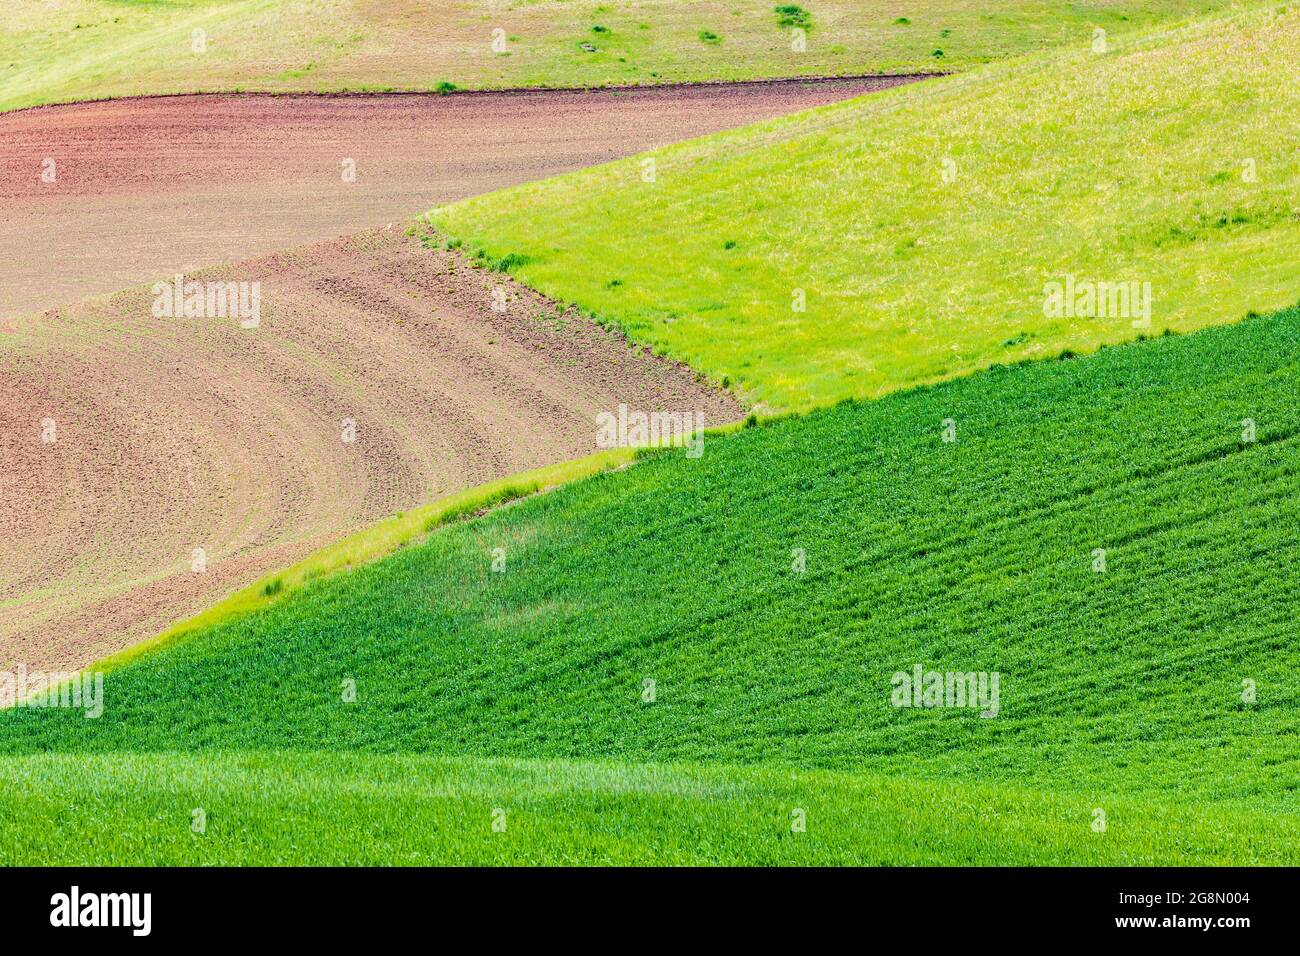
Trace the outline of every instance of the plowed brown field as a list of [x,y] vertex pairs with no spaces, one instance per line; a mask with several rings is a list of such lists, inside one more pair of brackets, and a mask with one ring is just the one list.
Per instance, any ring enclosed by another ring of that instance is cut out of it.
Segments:
[[[491,479],[597,451],[595,415],[625,402],[634,410],[703,411],[706,423],[722,424],[742,414],[735,399],[698,382],[693,371],[656,358],[499,275],[473,268],[455,253],[427,249],[395,227],[205,271],[186,278],[261,282],[261,323],[255,330],[223,318],[153,318],[148,286],[30,317],[0,345],[0,598],[0,666],[78,666],[151,634],[268,571],[388,514]],[[194,549],[203,549],[207,570],[193,572]],[[505,291],[505,312],[492,308],[495,288]]]
[[[384,516],[482,482],[596,451],[596,414],[624,403],[643,411],[702,412],[708,425],[735,421],[744,411],[734,398],[498,275],[404,234],[409,217],[436,203],[902,82],[902,78],[595,92],[319,97],[200,96],[133,100],[37,109],[0,117],[0,667],[77,667],[145,638],[259,577]],[[150,284],[178,272],[193,280],[261,283],[261,325],[246,329],[234,318],[156,317]],[[45,156],[56,158],[53,183],[39,178]],[[355,183],[340,176],[345,158],[356,163]],[[506,311],[492,307],[499,286]]]

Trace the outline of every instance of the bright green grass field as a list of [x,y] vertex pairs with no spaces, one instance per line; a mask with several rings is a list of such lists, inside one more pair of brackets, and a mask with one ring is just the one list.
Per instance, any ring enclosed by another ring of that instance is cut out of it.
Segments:
[[1047,283],[1060,280],[1151,283],[1151,331],[1184,330],[1284,307],[1300,293],[1300,10],[1257,6],[1166,33],[1107,38],[1103,53],[1089,43],[995,64],[654,152],[652,182],[643,156],[495,193],[433,211],[432,221],[536,288],[620,325],[634,338],[732,384],[768,409],[799,409],[953,376],[998,362],[1092,348],[1134,337],[1133,316],[1051,317],[1044,311]]
[[[465,88],[604,85],[886,72],[930,72],[956,69],[1089,35],[1095,27],[1117,32],[1220,8],[1226,0],[1002,0],[994,5],[974,0],[812,0],[804,5],[811,17],[803,51],[793,50],[791,27],[781,23],[772,2],[649,0],[223,0],[59,0],[8,0],[0,6],[0,111],[51,102],[155,93],[245,90],[278,91],[431,90],[446,82]],[[194,51],[193,31],[203,30],[203,50]],[[492,48],[496,30],[505,48]]]
[[[1295,826],[1288,817],[1247,809],[1128,799],[1105,801],[1107,830],[1091,832],[1094,804],[1088,797],[1032,792],[1022,788],[751,767],[675,767],[437,757],[268,752],[202,755],[38,756],[0,760],[0,864],[75,865],[731,865],[1130,864],[1176,861],[1208,865],[1296,861]],[[195,832],[195,809],[203,811],[203,832]],[[805,828],[792,829],[800,810]]]
[[[112,861],[404,862],[685,861],[933,863],[1300,862],[1300,686],[1294,681],[1295,568],[1300,561],[1300,309],[1103,351],[1085,358],[1025,364],[768,423],[710,441],[699,460],[671,450],[446,528],[382,561],[330,578],[109,671],[99,720],[66,709],[0,712],[0,812],[7,862]],[[998,673],[998,714],[892,706],[892,676],[920,664],[927,670]],[[202,841],[188,831],[194,807],[213,816]],[[491,811],[506,810],[507,834],[491,833]],[[795,808],[807,811],[807,833],[789,830]],[[505,548],[505,570],[493,572],[494,548]]]

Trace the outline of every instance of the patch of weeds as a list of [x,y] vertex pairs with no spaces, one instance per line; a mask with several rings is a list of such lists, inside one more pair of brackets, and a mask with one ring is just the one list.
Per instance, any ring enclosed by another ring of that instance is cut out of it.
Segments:
[[426,521],[424,531],[431,531],[440,526],[480,515],[504,503],[526,497],[537,491],[538,487],[534,485],[517,485],[511,484],[483,498],[454,506],[442,513],[432,517]]
[[608,289],[614,289],[622,286],[624,282],[620,279],[612,279],[607,282],[605,287]]
[[911,23],[910,19],[905,16],[896,19],[894,22],[897,25],[910,25]]
[[448,81],[442,81],[435,86],[434,91],[440,95],[446,95],[457,91],[460,88],[455,84]]
[[737,241],[730,239],[725,241],[723,246],[724,250],[729,250],[734,249],[737,245]]
[[703,42],[711,44],[716,44],[720,43],[722,38],[717,34],[709,30],[700,30],[697,37]]
[[492,271],[506,273],[512,269],[526,264],[531,261],[531,257],[525,254],[516,253],[512,252],[495,260],[488,260],[488,264]]
[[567,324],[562,314],[554,313],[548,310],[544,310],[533,315],[531,321],[539,326],[543,326],[554,332],[558,332],[563,330]]
[[1191,221],[1169,225],[1150,231],[1151,241],[1156,247],[1181,246],[1209,239],[1221,230],[1252,226],[1259,229],[1271,228],[1291,218],[1293,214],[1284,207],[1277,205],[1240,208],[1216,213],[1203,211],[1197,212]]
[[603,25],[597,24],[592,26],[591,31],[598,34],[606,34],[610,33],[610,29]]
[[278,594],[283,588],[283,580],[277,577],[265,585],[262,590],[263,595],[269,597]]
[[812,25],[811,13],[797,4],[782,4],[774,7],[774,11],[777,15],[779,25],[783,27],[796,27],[806,29],[810,29]]

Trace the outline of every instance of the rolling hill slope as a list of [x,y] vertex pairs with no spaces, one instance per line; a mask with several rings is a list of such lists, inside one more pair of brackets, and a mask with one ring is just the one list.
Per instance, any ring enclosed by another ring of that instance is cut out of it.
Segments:
[[[21,663],[45,669],[78,668],[146,638],[264,575],[387,517],[519,472],[598,453],[594,418],[622,402],[649,410],[700,409],[714,426],[745,417],[735,399],[700,382],[692,370],[660,361],[533,292],[468,266],[456,253],[434,252],[396,228],[375,230],[188,274],[187,282],[241,283],[259,289],[257,327],[247,328],[234,316],[156,316],[159,289],[145,285],[30,317],[0,340],[0,615],[0,671]],[[42,441],[41,421],[54,422],[54,441]]]
[[[614,4],[585,0],[172,0],[164,4],[135,0],[9,0],[0,10],[0,110],[81,99],[182,92],[392,90],[434,90],[449,85],[470,88],[598,86],[799,76],[948,71],[1085,36],[1097,27],[1116,32],[1221,8],[1224,0],[1098,0],[1002,0],[995,10],[973,0],[820,0],[807,4],[806,16],[780,16],[772,3],[737,4],[719,1],[635,0]],[[795,51],[792,28],[805,23],[804,47]]]
[[[433,223],[495,260],[510,260],[513,274],[548,294],[577,304],[625,328],[633,337],[739,387],[771,409],[802,409],[848,397],[866,397],[1004,362],[1130,339],[1137,320],[1155,334],[1286,307],[1296,299],[1300,240],[1300,91],[1300,10],[1252,6],[1166,32],[1116,37],[1007,62],[667,148],[639,157],[435,209]],[[1052,285],[1083,291],[1091,284],[1137,284],[1128,304],[1106,295],[1104,309],[1079,297],[1074,310],[1049,300]]]
[[[1298,597],[1286,584],[1300,555],[1300,414],[1293,399],[1300,358],[1300,310],[1104,351],[1086,358],[1002,368],[867,403],[851,402],[711,440],[698,460],[670,451],[445,529],[383,561],[327,580],[108,673],[102,718],[67,710],[13,710],[0,714],[0,800],[29,822],[52,809],[17,797],[44,779],[69,780],[83,794],[131,791],[130,811],[100,796],[71,814],[91,830],[136,811],[133,833],[175,825],[143,811],[164,797],[189,801],[196,773],[222,792],[245,754],[257,756],[260,799],[273,805],[301,768],[343,787],[362,751],[399,779],[412,772],[460,782],[418,813],[453,830],[488,796],[472,779],[532,774],[523,802],[569,791],[568,853],[587,847],[607,787],[614,822],[647,813],[665,860],[684,858],[700,814],[717,810],[668,783],[654,811],[625,793],[632,764],[665,764],[762,797],[748,809],[788,834],[789,795],[820,773],[837,774],[845,814],[868,791],[892,794],[871,837],[841,825],[815,861],[859,853],[875,862],[1007,862],[1025,859],[1011,833],[1051,832],[1036,861],[1295,861],[1299,715],[1290,648]],[[893,684],[915,668],[999,675],[997,711],[894,706]],[[1093,810],[1133,812],[1134,830],[1105,844],[1090,827]],[[912,798],[940,838],[918,850],[903,806]],[[210,848],[221,859],[253,855],[237,826]],[[445,859],[483,859],[481,845],[419,844]],[[716,860],[764,858],[763,842],[713,853]],[[1005,795],[988,818],[952,807],[992,796]],[[243,802],[244,821],[270,827],[275,815]],[[402,759],[467,758],[402,772]]]
[[[1046,54],[666,150],[437,211],[431,221],[489,262],[778,409],[813,409],[708,438],[702,458],[668,450],[472,517],[497,498],[468,496],[449,514],[400,517],[374,534],[400,550],[355,568],[347,545],[242,600],[251,609],[110,662],[94,720],[75,707],[0,710],[0,863],[705,863],[1036,864],[1300,863],[1300,689],[1294,681],[1295,566],[1300,559],[1300,306],[1233,324],[1246,311],[1294,304],[1300,247],[1296,11],[1256,7],[1161,35]],[[1054,280],[1152,283],[1151,329],[1134,329],[1128,315],[1048,316],[1043,299]],[[943,677],[968,675],[977,700],[944,699]],[[1168,329],[1197,331],[1101,349],[1102,344]]]

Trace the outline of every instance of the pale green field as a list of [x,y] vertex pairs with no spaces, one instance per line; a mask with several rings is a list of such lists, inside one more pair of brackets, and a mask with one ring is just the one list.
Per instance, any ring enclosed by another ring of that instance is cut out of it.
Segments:
[[[1113,32],[1222,7],[1225,0],[1088,0],[1002,0],[995,7],[972,0],[813,0],[805,5],[813,21],[803,51],[795,51],[790,27],[781,25],[771,2],[648,0],[241,0],[177,0],[167,3],[127,0],[9,0],[0,7],[0,111],[43,103],[151,93],[246,90],[276,91],[429,90],[447,82],[464,88],[630,84],[785,76],[952,70],[1085,36],[1097,25]],[[203,52],[193,51],[194,30],[204,31]],[[505,43],[494,50],[494,35]]]
[[[0,760],[0,865],[525,865],[621,864],[873,865],[1194,864],[1297,864],[1300,852],[1295,822],[1237,805],[1186,805],[997,787],[770,768],[668,766],[319,753],[47,755]],[[1105,812],[1105,831],[1092,829],[1098,807]],[[493,831],[494,811],[504,811],[504,830]],[[794,832],[795,810],[803,810],[804,831]],[[203,833],[194,832],[195,810],[203,810]]]
[[[1300,165],[1300,9],[1253,9],[1138,38],[1107,37],[1106,52],[1094,52],[1090,43],[980,68],[657,151],[652,183],[642,157],[484,196],[433,212],[433,223],[497,260],[514,254],[512,273],[534,287],[617,323],[637,339],[738,387],[768,408],[796,409],[957,375],[988,365],[1094,347],[1136,336],[1130,315],[1058,319],[1044,314],[1045,286],[1055,279],[1151,283],[1151,334],[1231,321],[1293,303],[1300,288]],[[807,311],[794,311],[800,289]]]

